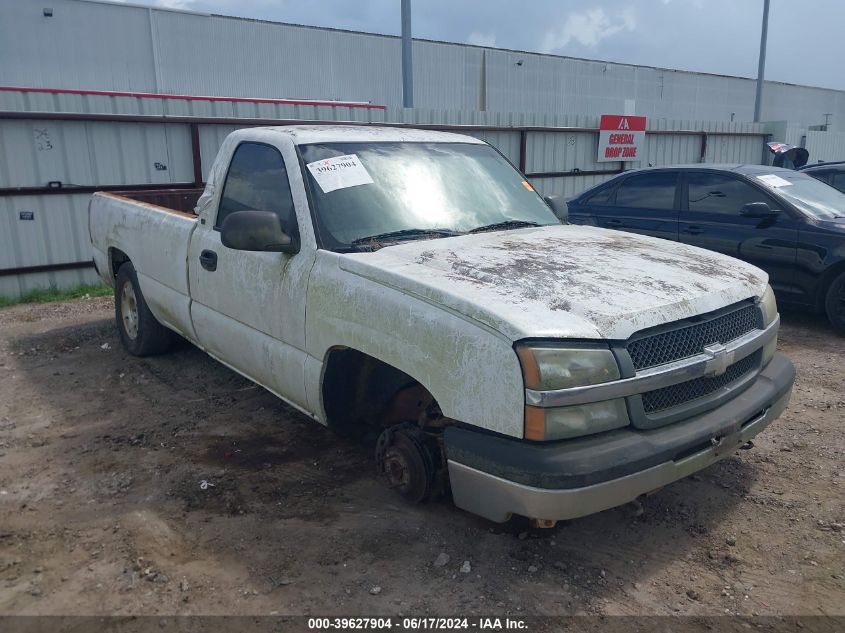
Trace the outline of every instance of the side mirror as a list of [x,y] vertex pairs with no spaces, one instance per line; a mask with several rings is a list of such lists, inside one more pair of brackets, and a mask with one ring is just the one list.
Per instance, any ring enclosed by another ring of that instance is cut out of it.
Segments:
[[561,196],[554,194],[547,196],[544,199],[555,215],[563,224],[568,223],[568,206],[565,200]]
[[740,214],[745,217],[754,218],[770,218],[779,214],[781,210],[773,209],[765,202],[752,202],[744,205],[741,209]]
[[268,211],[246,210],[231,213],[227,215],[221,227],[221,241],[224,246],[237,250],[294,253],[299,252],[299,244],[282,230],[280,217],[276,214]]

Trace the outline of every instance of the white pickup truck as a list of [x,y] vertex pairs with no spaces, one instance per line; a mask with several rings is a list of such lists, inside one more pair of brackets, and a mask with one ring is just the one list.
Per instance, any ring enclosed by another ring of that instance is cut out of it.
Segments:
[[565,203],[541,198],[521,174],[491,146],[472,137],[402,128],[328,125],[255,128],[235,131],[224,142],[203,191],[177,190],[94,194],[89,207],[94,262],[103,280],[114,285],[117,328],[125,348],[135,356],[165,352],[175,332],[324,425],[343,431],[377,429],[376,465],[388,484],[414,502],[450,489],[455,505],[497,522],[520,514],[543,526],[620,505],[705,467],[746,444],[786,408],[794,379],[793,365],[776,348],[779,315],[765,273],[734,258],[659,239],[565,224]]

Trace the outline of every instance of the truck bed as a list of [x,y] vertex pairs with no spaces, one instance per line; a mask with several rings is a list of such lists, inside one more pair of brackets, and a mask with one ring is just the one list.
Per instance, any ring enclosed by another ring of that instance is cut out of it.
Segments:
[[167,189],[124,191],[118,191],[113,194],[133,200],[185,213],[193,214],[198,199],[203,192],[204,188],[193,188],[189,189]]
[[115,272],[114,263],[115,256],[132,261],[142,291],[149,308],[160,322],[191,338],[192,332],[189,311],[190,299],[187,264],[191,236],[198,223],[193,209],[203,189],[174,189],[169,189],[94,193],[89,206],[89,227],[95,264],[103,280],[113,285]]

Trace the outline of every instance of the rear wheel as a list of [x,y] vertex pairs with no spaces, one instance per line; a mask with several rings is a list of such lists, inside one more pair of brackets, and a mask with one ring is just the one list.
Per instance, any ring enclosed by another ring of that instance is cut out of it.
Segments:
[[130,261],[119,267],[115,283],[115,319],[121,343],[129,353],[139,357],[164,353],[171,347],[174,339],[174,333],[159,323],[149,309],[139,286],[136,272]]
[[834,327],[841,333],[845,334],[845,271],[834,279],[828,288],[825,300],[825,310],[828,318]]

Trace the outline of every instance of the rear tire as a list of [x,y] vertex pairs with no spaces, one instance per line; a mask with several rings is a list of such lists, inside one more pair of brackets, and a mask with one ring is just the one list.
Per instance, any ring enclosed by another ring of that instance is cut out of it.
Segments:
[[828,288],[825,299],[825,310],[828,318],[831,323],[838,332],[845,334],[845,271],[836,277],[831,283]]
[[121,343],[130,354],[137,356],[147,356],[165,353],[171,346],[175,337],[174,333],[159,323],[147,306],[139,285],[136,272],[131,262],[126,262],[118,270],[115,285],[115,319]]

